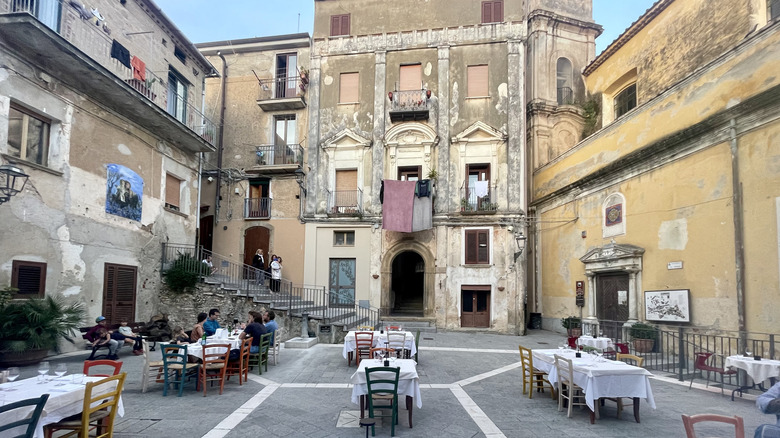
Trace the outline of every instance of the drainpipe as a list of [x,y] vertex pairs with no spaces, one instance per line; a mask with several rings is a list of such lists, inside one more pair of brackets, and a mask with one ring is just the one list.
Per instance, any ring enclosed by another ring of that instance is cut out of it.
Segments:
[[222,61],[221,89],[220,104],[220,125],[218,143],[217,169],[218,175],[216,188],[215,205],[215,225],[219,222],[221,183],[221,177],[224,131],[224,119],[226,100],[225,94],[226,92],[226,83],[228,67],[224,57],[219,50],[217,54]]
[[732,176],[733,210],[734,234],[735,265],[738,320],[738,327],[744,348],[746,340],[746,336],[744,290],[744,271],[745,267],[744,260],[743,212],[742,186],[739,174],[738,149],[738,143],[736,131],[736,123],[734,119],[731,119],[729,129],[730,141]]
[[[198,166],[198,171],[197,175],[198,181],[198,189],[196,213],[196,216],[195,248],[197,249],[199,244],[200,226],[200,213],[202,190],[202,165],[204,157],[204,153],[200,152],[198,156],[199,161]],[[202,78],[202,85],[201,90],[202,94],[201,103],[201,112],[204,116],[202,122],[204,125],[204,133],[205,131],[205,73]],[[197,257],[200,261],[200,256]]]

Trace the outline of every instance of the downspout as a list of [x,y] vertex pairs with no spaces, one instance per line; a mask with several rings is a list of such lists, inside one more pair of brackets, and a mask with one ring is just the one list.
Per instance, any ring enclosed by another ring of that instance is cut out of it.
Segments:
[[734,233],[735,265],[738,320],[738,328],[744,349],[746,340],[744,281],[744,244],[743,221],[743,209],[742,186],[739,174],[738,147],[738,141],[736,131],[736,121],[731,118],[729,129],[731,158]]
[[218,171],[215,200],[215,226],[219,221],[220,205],[221,183],[222,181],[221,176],[224,132],[224,120],[226,100],[226,83],[228,67],[224,57],[219,50],[216,55],[222,60],[223,68],[222,66],[220,105],[220,126],[218,142],[217,173]]
[[[198,189],[196,213],[196,221],[195,244],[196,250],[199,244],[200,228],[200,220],[201,212],[200,214],[202,190],[202,175],[203,151],[198,156],[198,171],[197,175],[198,179]],[[201,90],[202,94],[201,113],[204,114],[204,120],[201,121],[205,124],[205,74],[202,79],[202,85]]]

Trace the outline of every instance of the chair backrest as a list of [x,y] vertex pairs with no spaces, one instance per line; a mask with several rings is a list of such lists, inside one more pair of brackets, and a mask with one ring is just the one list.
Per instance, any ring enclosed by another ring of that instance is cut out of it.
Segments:
[[371,399],[373,395],[392,394],[397,396],[398,390],[398,384],[400,373],[400,367],[376,367],[368,368],[365,369],[368,394],[368,398]]
[[415,338],[415,344],[417,351],[415,354],[415,361],[418,361],[419,348],[420,344],[420,335],[421,331],[419,329],[416,331]]
[[251,337],[246,337],[242,342],[240,349],[240,361],[245,364],[248,359],[250,354],[252,339]]
[[13,429],[18,427],[27,426],[24,434],[16,437],[21,437],[30,438],[34,436],[36,427],[44,407],[49,397],[49,394],[44,394],[40,397],[22,400],[4,405],[5,406],[0,406],[0,413],[35,405],[36,406],[31,415],[26,415],[24,419],[0,425],[0,432]]
[[221,364],[226,365],[230,354],[231,344],[227,343],[215,343],[206,345],[202,349],[202,358],[203,370],[209,364]]
[[404,350],[405,346],[406,333],[399,331],[389,331],[387,334],[388,343],[387,347],[392,348],[398,350]]
[[631,354],[628,354],[618,353],[616,357],[618,361],[626,361],[623,359],[632,360],[635,362],[636,366],[641,367],[643,366],[644,358]]
[[364,325],[360,325],[362,326],[358,326],[357,329],[359,331],[374,331],[374,327],[372,326]]
[[707,371],[722,371],[722,369],[709,365],[705,362],[714,354],[710,352],[695,352],[694,354],[696,358],[694,364],[694,368]]
[[167,344],[162,344],[161,347],[163,361],[165,369],[171,364],[175,363],[182,364],[186,364],[188,359],[187,356],[187,345]]
[[373,345],[373,332],[356,332],[355,334],[356,344],[356,348],[360,349],[363,348],[370,349]]
[[743,418],[738,416],[731,417],[722,415],[712,414],[700,414],[690,416],[686,415],[682,415],[682,418],[686,432],[687,438],[697,438],[694,429],[694,424],[701,422],[716,422],[734,425],[736,438],[745,438]]
[[558,383],[570,385],[574,381],[573,374],[573,367],[572,360],[563,357],[556,354],[554,355],[555,361],[555,366],[557,370],[558,376]]
[[262,353],[267,353],[270,347],[271,343],[271,339],[273,335],[273,332],[272,332],[261,335],[260,345],[259,343],[260,351]]
[[618,353],[625,354],[629,354],[630,352],[628,344],[624,343],[615,343]]
[[[110,414],[105,424],[107,425],[103,434],[95,436],[96,438],[113,436],[113,424],[117,411],[117,406],[123,389],[123,385],[127,374],[125,371],[117,375],[105,378],[95,382],[87,382],[85,390],[84,402],[82,414],[82,424],[85,425],[89,424],[91,414],[100,410],[109,410]],[[113,383],[116,382],[116,388],[106,391],[107,387]]]
[[385,356],[389,358],[389,357],[394,356],[397,358],[399,357],[397,353],[399,352],[396,349],[383,347],[376,347],[369,350],[369,354],[371,358],[374,358],[377,352],[381,352],[385,354]]
[[570,348],[575,349],[575,350],[578,349],[577,341],[578,337],[568,337],[567,340],[567,342]]
[[[83,374],[90,376],[101,377],[106,377],[115,376],[120,373],[123,362],[119,361],[109,360],[85,360],[83,368]],[[90,374],[89,371],[94,367],[98,367],[100,366],[104,366],[113,368],[113,372],[110,374]]]
[[526,348],[521,345],[518,345],[519,351],[521,357],[522,369],[524,376],[530,375],[533,371],[533,364],[532,353],[530,349]]
[[387,330],[389,331],[394,330],[400,330],[400,326],[387,326]]

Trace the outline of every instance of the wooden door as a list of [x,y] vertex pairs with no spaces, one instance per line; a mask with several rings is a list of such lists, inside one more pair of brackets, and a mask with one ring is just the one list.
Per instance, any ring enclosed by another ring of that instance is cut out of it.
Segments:
[[297,68],[297,54],[293,53],[289,54],[283,54],[277,55],[276,82],[276,98],[284,98],[295,97],[297,94],[298,73]]
[[135,322],[135,309],[137,274],[137,267],[105,263],[104,268],[103,314],[108,321],[108,325],[119,324],[124,318],[129,322]]
[[258,248],[263,250],[264,257],[266,262],[266,267],[270,262],[271,255],[269,251],[270,235],[269,229],[262,227],[253,227],[245,230],[244,241],[244,264],[250,266],[252,265],[252,260]]
[[490,286],[463,286],[462,291],[462,302],[461,327],[490,327]]
[[345,213],[348,208],[352,208],[357,206],[357,170],[336,170],[336,184],[334,202],[334,207],[338,207],[340,213]]
[[597,316],[599,320],[616,321],[626,322],[628,318],[629,306],[628,300],[629,280],[628,274],[618,273],[612,274],[602,274],[597,277],[596,305],[597,309]]
[[214,216],[210,215],[205,217],[200,218],[200,237],[199,235],[200,243],[205,250],[212,251],[213,247],[213,232]]

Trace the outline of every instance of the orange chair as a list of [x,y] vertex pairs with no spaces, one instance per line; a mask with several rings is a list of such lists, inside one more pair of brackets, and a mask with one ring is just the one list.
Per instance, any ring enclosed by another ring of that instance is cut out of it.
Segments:
[[207,382],[219,382],[220,386],[220,396],[223,392],[228,359],[231,346],[230,344],[207,344],[202,350],[202,363],[198,371],[198,382],[203,388],[203,396],[207,396]]
[[[737,374],[737,370],[727,370],[709,365],[705,362],[714,354],[709,352],[696,352],[695,355],[696,358],[694,366],[694,371],[692,374],[689,389],[692,387],[692,384],[695,377],[696,370],[701,370],[703,377],[703,372],[707,370],[707,382],[706,386],[708,387],[710,376],[710,371],[721,375],[721,382],[726,375],[730,376]],[[724,391],[722,383],[721,385],[722,395]]]
[[373,332],[355,332],[356,348],[356,365],[359,366],[361,358],[371,358],[370,353],[370,349],[373,348]]
[[375,348],[371,348],[369,354],[371,359],[376,357],[376,353],[381,352],[385,357],[389,358],[392,356],[396,356],[394,357],[398,358],[398,351],[392,348],[381,347],[377,347]]
[[706,421],[712,422],[716,422],[734,425],[735,429],[735,438],[745,438],[743,418],[738,416],[731,417],[722,415],[712,414],[701,414],[689,416],[687,415],[682,415],[682,419],[684,424],[687,438],[698,438],[694,430],[694,424]]
[[[101,377],[109,377],[118,375],[120,373],[123,362],[119,361],[109,360],[85,360],[83,368],[83,374],[88,376]],[[113,372],[110,374],[90,374],[89,372],[93,367],[97,367],[100,366],[105,366],[113,368]]]
[[252,338],[248,337],[243,340],[240,349],[239,359],[229,360],[228,361],[226,372],[227,380],[233,375],[238,375],[239,379],[239,384],[242,385],[244,381],[248,381],[249,360]]

